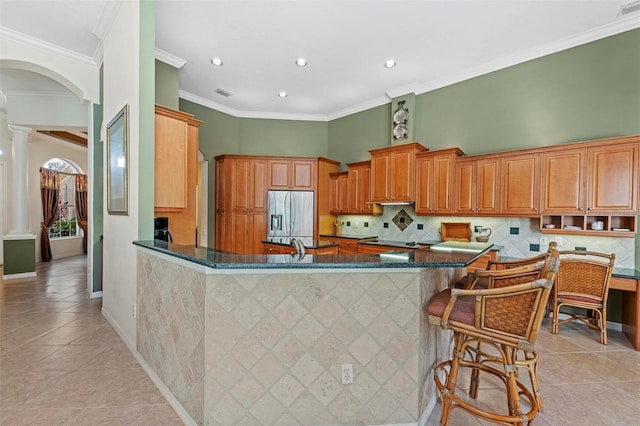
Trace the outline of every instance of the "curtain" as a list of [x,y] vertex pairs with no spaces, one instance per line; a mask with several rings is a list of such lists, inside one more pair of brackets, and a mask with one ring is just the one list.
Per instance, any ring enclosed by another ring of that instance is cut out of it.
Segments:
[[88,224],[87,220],[88,216],[87,212],[88,182],[87,175],[81,174],[75,174],[75,197],[76,219],[83,232],[83,250],[86,255],[87,252]]
[[57,171],[41,168],[40,171],[40,179],[41,195],[43,214],[43,222],[41,222],[41,255],[43,263],[51,261],[52,257],[48,228],[54,224],[57,218],[60,187],[60,175]]

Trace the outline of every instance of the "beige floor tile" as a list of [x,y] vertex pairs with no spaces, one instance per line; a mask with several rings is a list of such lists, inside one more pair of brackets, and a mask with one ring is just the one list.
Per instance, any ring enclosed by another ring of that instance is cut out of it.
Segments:
[[23,409],[21,410],[0,410],[0,424],[4,426],[60,426],[69,424],[72,421],[81,413],[83,409]]
[[3,380],[13,375],[19,374],[24,370],[38,364],[41,361],[50,355],[62,348],[62,346],[23,346],[14,347],[14,350],[8,352],[0,355],[0,386]]
[[[12,376],[4,380],[0,386],[0,407],[4,409],[34,408],[34,403],[43,392],[49,391],[64,378],[67,372],[55,371],[25,371],[17,375]],[[57,408],[55,405],[50,408]]]
[[114,379],[114,371],[100,370],[93,370],[91,371],[81,371],[65,372],[65,375],[57,382],[55,386],[49,388],[40,393],[33,401],[31,406],[35,408],[68,408],[89,407],[93,406],[98,398],[109,386]]
[[30,345],[67,345],[86,336],[92,332],[86,328],[70,327],[58,327],[50,332],[35,339],[30,342]]
[[[97,346],[75,345],[70,346],[68,345],[62,347],[58,350],[32,366],[32,370],[44,370],[73,371],[83,369],[83,366],[89,364],[94,357],[106,349]],[[49,347],[43,345],[42,347]]]

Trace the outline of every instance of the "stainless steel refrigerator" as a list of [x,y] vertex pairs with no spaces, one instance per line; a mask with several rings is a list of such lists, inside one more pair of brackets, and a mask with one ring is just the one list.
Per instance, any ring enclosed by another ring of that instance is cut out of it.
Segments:
[[268,191],[268,198],[267,235],[269,240],[280,242],[289,243],[292,238],[308,241],[313,239],[315,210],[314,209],[314,192],[306,191]]

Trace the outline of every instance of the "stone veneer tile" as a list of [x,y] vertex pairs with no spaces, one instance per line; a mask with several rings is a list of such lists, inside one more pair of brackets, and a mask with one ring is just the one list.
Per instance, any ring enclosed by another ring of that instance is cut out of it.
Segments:
[[381,312],[381,310],[374,301],[368,294],[365,294],[349,308],[349,311],[353,316],[362,326],[366,327]]
[[284,374],[281,378],[271,389],[271,392],[278,401],[288,408],[298,396],[304,391],[305,387],[298,382],[291,374]]
[[340,393],[342,385],[338,384],[334,377],[326,370],[309,388],[310,392],[319,400],[322,405],[326,406]]
[[236,385],[232,388],[231,393],[237,401],[247,409],[254,405],[264,394],[267,390],[250,374],[245,374]]
[[[139,291],[143,289],[150,312],[141,312],[139,326],[150,328],[138,334],[140,351],[161,376],[172,377],[176,395],[192,395],[197,401],[180,399],[197,422],[210,425],[257,424],[332,424],[415,423],[428,401],[421,394],[422,384],[433,382],[427,374],[443,353],[447,359],[450,354],[450,337],[442,338],[442,332],[425,326],[421,307],[441,286],[446,287],[451,277],[432,270],[402,273],[241,274],[227,273],[202,274],[147,256],[139,270],[146,277],[140,280]],[[339,383],[341,363],[353,363],[355,375],[355,384],[346,386]],[[181,320],[206,326],[205,330],[198,331],[199,326],[176,328]],[[185,357],[195,360],[194,365],[180,366]],[[182,283],[180,287],[167,280],[167,276]],[[167,332],[166,324],[172,324],[174,334]],[[191,358],[183,345],[191,345]],[[199,391],[197,377],[204,378]],[[177,305],[166,312],[165,304]],[[206,366],[207,374],[196,374]],[[206,306],[198,297],[199,293],[206,301]],[[186,297],[179,289],[187,288]],[[206,308],[206,313],[193,313]],[[438,355],[432,353],[434,346]]]
[[313,315],[326,327],[330,327],[345,311],[336,298],[332,295],[328,295],[321,299],[312,310]]
[[380,349],[380,347],[376,342],[370,335],[365,333],[359,336],[349,347],[350,352],[361,364],[365,365],[377,354]]
[[253,376],[257,378],[262,385],[269,388],[276,383],[285,371],[278,359],[271,353],[267,352],[254,366],[251,370]]
[[306,352],[300,359],[291,369],[292,374],[307,388],[324,370],[323,366],[310,354]]
[[285,409],[280,402],[279,402],[270,394],[265,394],[249,411],[255,418],[259,419],[262,424],[271,424],[284,413]]

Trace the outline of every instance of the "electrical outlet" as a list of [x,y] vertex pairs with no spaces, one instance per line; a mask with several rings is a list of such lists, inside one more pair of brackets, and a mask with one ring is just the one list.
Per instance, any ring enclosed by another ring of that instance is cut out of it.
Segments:
[[558,246],[562,246],[563,244],[563,237],[559,236],[555,236],[555,240]]
[[539,244],[542,246],[547,245],[549,244],[548,237],[546,236],[540,236],[539,240]]
[[137,318],[137,308],[136,304],[133,304],[132,307],[132,316],[133,318]]
[[352,364],[342,364],[341,367],[341,383],[344,384],[352,384],[354,379],[353,368]]

